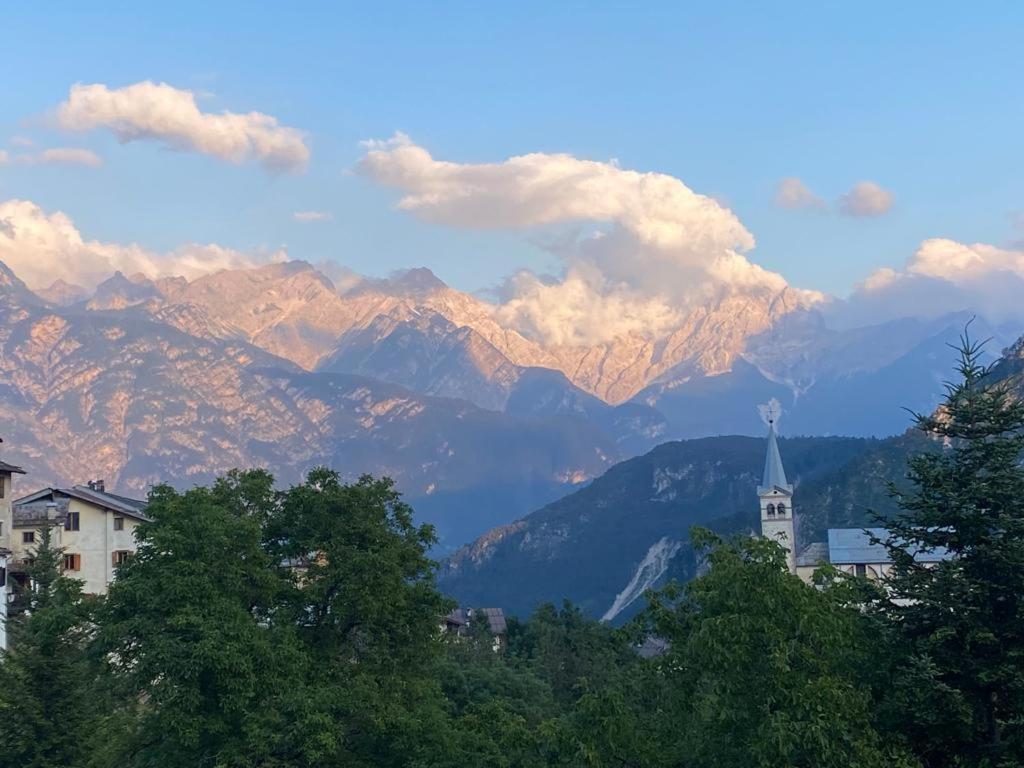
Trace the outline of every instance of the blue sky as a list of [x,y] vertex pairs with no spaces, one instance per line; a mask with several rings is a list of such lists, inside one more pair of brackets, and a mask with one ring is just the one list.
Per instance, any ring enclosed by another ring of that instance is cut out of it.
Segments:
[[[1024,6],[1008,3],[797,3],[633,4],[605,3],[425,4],[129,3],[8,5],[0,31],[4,94],[0,109],[0,147],[14,153],[11,136],[29,136],[39,145],[90,148],[103,158],[102,168],[10,163],[0,168],[0,200],[19,197],[68,214],[85,237],[167,251],[187,241],[212,242],[245,251],[287,248],[290,256],[316,262],[330,258],[369,275],[426,264],[455,287],[472,290],[495,284],[517,268],[557,270],[558,262],[523,231],[477,231],[430,224],[394,208],[400,194],[350,172],[365,152],[358,142],[404,132],[436,158],[462,163],[496,162],[529,152],[557,152],[675,176],[695,191],[724,200],[758,241],[749,258],[801,287],[843,294],[879,266],[901,266],[927,237],[1001,245],[1024,236],[1013,227],[1013,215],[1024,208],[1022,163],[1024,46],[1019,45]],[[101,83],[116,89],[147,79],[200,94],[204,111],[262,112],[307,133],[312,155],[305,173],[272,175],[255,163],[233,165],[199,153],[169,151],[153,141],[119,144],[107,131],[62,135],[44,120],[77,83]],[[782,209],[773,202],[776,186],[783,177],[796,177],[829,202],[861,180],[872,180],[894,194],[894,205],[886,215],[861,219],[823,211]],[[330,211],[334,220],[306,225],[291,218],[299,210]]]

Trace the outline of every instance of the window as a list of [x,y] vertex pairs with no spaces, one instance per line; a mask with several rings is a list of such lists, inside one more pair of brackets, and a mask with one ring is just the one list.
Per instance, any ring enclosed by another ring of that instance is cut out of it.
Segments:
[[775,505],[770,502],[767,506],[767,513],[768,517],[775,517]]
[[112,552],[112,564],[115,566],[120,566],[127,562],[131,555],[131,552],[127,550],[121,550]]
[[4,535],[3,534],[3,521],[0,521],[0,536]]
[[857,577],[866,578],[867,574],[867,568],[865,564],[859,563],[855,565],[855,573]]
[[65,571],[79,571],[81,568],[81,555],[77,554],[68,553],[63,556],[63,566]]
[[80,531],[80,512],[71,512],[69,511],[66,516],[65,523],[65,530],[70,531]]
[[780,502],[777,506],[778,517],[785,517],[786,511],[786,507],[784,503]]
[[113,530],[120,531],[124,529],[124,518],[116,515],[113,519]]
[[22,543],[35,543],[35,531],[24,531],[22,534]]

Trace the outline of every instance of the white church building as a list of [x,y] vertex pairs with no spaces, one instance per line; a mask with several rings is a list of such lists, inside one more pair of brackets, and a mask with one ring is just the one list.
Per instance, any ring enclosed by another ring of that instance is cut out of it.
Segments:
[[[815,569],[823,564],[831,564],[842,572],[875,580],[885,579],[893,565],[883,544],[873,544],[872,539],[886,539],[887,531],[883,528],[853,528],[831,529],[827,530],[827,540],[803,544],[797,540],[794,507],[794,486],[788,482],[779,450],[774,422],[770,421],[767,439],[767,448],[762,482],[757,490],[760,502],[761,536],[775,539],[786,550],[789,570],[810,584]],[[945,558],[945,554],[921,552],[915,556],[919,562],[936,562]]]

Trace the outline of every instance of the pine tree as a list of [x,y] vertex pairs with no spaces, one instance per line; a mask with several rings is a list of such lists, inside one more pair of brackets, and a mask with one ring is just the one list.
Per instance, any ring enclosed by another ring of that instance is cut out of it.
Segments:
[[9,649],[0,660],[0,767],[51,768],[81,765],[86,755],[90,726],[99,712],[87,649],[91,629],[89,599],[83,595],[80,581],[64,576],[61,571],[63,552],[52,544],[51,530],[46,526],[41,530],[39,545],[30,553],[29,584],[18,593],[8,624]]
[[[1024,405],[1016,398],[1007,380],[996,381],[981,361],[983,347],[965,335],[960,346],[959,379],[948,385],[944,403],[933,415],[916,415],[916,428],[942,442],[946,450],[915,456],[908,465],[914,491],[900,500],[900,513],[884,522],[891,533],[886,543],[894,563],[885,609],[901,628],[909,648],[908,658],[893,688],[899,716],[908,724],[920,755],[928,766],[1004,766],[1024,764],[1024,536]],[[947,556],[938,563],[924,563],[914,556],[929,552]]]

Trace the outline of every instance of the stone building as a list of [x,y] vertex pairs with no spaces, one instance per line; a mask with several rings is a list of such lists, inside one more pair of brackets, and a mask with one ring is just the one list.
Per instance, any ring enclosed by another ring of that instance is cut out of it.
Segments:
[[[889,574],[892,564],[886,549],[881,543],[873,543],[874,539],[883,540],[889,535],[885,528],[828,528],[826,541],[802,543],[797,540],[794,501],[794,486],[788,482],[778,445],[774,423],[770,423],[767,439],[767,448],[762,484],[758,487],[761,515],[761,535],[777,540],[786,550],[789,570],[807,582],[811,582],[815,570],[823,564],[831,564],[842,572],[875,580],[883,580]],[[921,563],[937,562],[946,558],[945,552],[917,552],[914,557]]]

